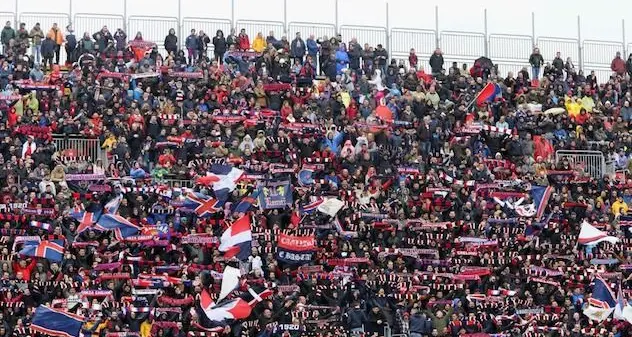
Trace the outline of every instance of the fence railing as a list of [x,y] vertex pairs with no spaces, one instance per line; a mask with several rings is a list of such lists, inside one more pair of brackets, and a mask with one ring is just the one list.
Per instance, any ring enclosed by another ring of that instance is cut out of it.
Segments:
[[[581,19],[577,17],[577,35],[570,37],[535,36],[536,26],[535,13],[532,13],[531,28],[532,35],[502,34],[487,31],[487,14],[483,19],[484,32],[471,32],[438,30],[443,19],[439,15],[439,9],[435,7],[435,29],[422,29],[418,27],[390,27],[388,3],[381,13],[385,18],[386,26],[346,25],[344,12],[339,12],[338,0],[332,11],[336,23],[324,23],[292,21],[293,17],[288,18],[287,5],[288,0],[284,0],[283,21],[253,20],[234,17],[237,0],[231,0],[232,8],[216,17],[182,17],[181,11],[171,17],[144,15],[127,15],[127,0],[123,0],[124,4],[122,13],[103,14],[91,13],[37,13],[20,11],[16,0],[16,12],[0,12],[0,20],[15,21],[16,28],[23,21],[30,28],[38,21],[46,32],[54,22],[63,28],[71,22],[75,28],[75,34],[79,37],[86,31],[92,34],[106,24],[113,33],[118,28],[124,28],[130,40],[140,31],[146,40],[156,42],[160,50],[164,52],[163,43],[169,29],[175,29],[182,47],[191,29],[203,30],[212,37],[217,29],[222,29],[226,36],[232,28],[238,30],[245,29],[252,41],[259,31],[266,35],[272,30],[278,39],[285,35],[291,41],[296,32],[301,32],[304,39],[313,33],[316,37],[331,36],[341,32],[344,41],[348,41],[355,36],[360,44],[368,43],[373,46],[381,43],[394,57],[405,58],[410,48],[415,48],[420,58],[420,65],[427,66],[428,57],[436,47],[441,47],[446,60],[471,62],[481,56],[486,56],[496,63],[503,65],[502,69],[518,69],[526,65],[534,44],[539,47],[546,61],[552,61],[556,52],[560,52],[563,59],[571,57],[576,66],[588,73],[594,69],[601,83],[611,76],[610,65],[615,53],[620,51],[625,59],[632,46],[625,38],[625,20],[621,20],[622,26],[622,41],[592,40],[581,40]],[[70,6],[58,6],[72,10],[74,0],[68,0]],[[183,0],[178,0],[180,9]],[[62,47],[62,60],[65,52]]]
[[615,171],[607,168],[604,154],[600,151],[569,150],[558,150],[555,155],[556,163],[558,163],[566,158],[573,167],[580,168],[595,178],[600,179],[607,174],[612,174],[607,171]]
[[86,158],[93,162],[100,159],[106,167],[108,164],[108,160],[106,152],[101,148],[99,139],[89,139],[78,137],[59,135],[53,135],[53,142],[57,150],[62,157],[69,157]]

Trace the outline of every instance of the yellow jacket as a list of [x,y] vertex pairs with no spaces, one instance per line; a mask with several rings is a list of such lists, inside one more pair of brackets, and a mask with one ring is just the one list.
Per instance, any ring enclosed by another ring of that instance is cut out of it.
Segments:
[[51,28],[46,36],[49,37],[58,45],[62,45],[64,41],[64,35],[62,31],[58,28],[57,31],[56,31]]
[[592,97],[588,96],[584,96],[581,100],[582,105],[586,110],[589,114],[590,113],[592,112],[594,107],[595,107],[595,103]]
[[253,50],[259,53],[264,51],[263,50],[266,48],[267,44],[266,41],[263,37],[257,36],[253,41],[252,46]]
[[567,97],[565,101],[565,106],[567,110],[570,117],[575,117],[579,115],[582,107],[581,101],[571,99],[570,97]]
[[[100,331],[106,327],[108,323],[108,321],[107,320],[98,324],[96,328],[95,327],[94,331],[89,335],[93,337],[97,337],[100,335]],[[86,322],[84,328],[86,330],[90,330],[94,328],[95,324],[97,324],[96,322]]]
[[618,201],[618,200],[613,203],[611,208],[614,215],[617,216],[621,215],[622,213],[626,213],[628,212],[628,208],[627,204],[623,201]]
[[112,135],[111,135],[107,138],[106,138],[101,146],[102,149],[104,149],[109,152],[110,151],[113,149],[116,144],[116,137],[115,137]]
[[142,322],[140,326],[140,336],[143,337],[151,337],[152,323],[149,322],[149,320],[146,320]]

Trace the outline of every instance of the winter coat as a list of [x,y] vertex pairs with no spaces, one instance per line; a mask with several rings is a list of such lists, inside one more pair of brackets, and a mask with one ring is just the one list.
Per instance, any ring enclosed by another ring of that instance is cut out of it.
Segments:
[[197,50],[199,41],[196,35],[189,35],[186,40],[185,43],[186,48],[188,49],[192,49]]
[[432,73],[439,73],[443,69],[444,61],[443,56],[444,55],[440,54],[433,53],[431,57],[430,58],[429,62],[431,69]]
[[32,39],[34,45],[41,45],[44,37],[44,34],[42,30],[40,29],[32,28],[29,34],[29,37],[33,39],[33,41]]
[[216,36],[213,38],[214,52],[217,54],[223,55],[226,52],[227,48],[227,44],[226,40],[223,36],[219,37],[220,36]]
[[178,39],[176,35],[174,34],[170,34],[165,37],[164,44],[165,49],[169,52],[173,51],[174,53],[177,52],[178,48]]
[[300,38],[296,38],[292,41],[291,46],[291,53],[292,57],[299,58],[300,56],[300,58],[304,57],[306,49],[306,45],[304,41]]
[[349,57],[346,51],[342,50],[338,50],[336,53],[336,73],[338,74],[342,74],[343,70],[347,68],[349,63]]
[[60,45],[63,44],[64,40],[64,35],[59,28],[55,30],[51,28],[48,33],[46,37],[50,37],[56,45]]
[[4,27],[0,35],[0,42],[5,45],[8,45],[10,40],[15,38],[17,37],[16,33],[14,29],[10,27]]
[[47,57],[51,58],[54,56],[55,48],[55,43],[52,39],[48,38],[46,38],[42,43],[41,49],[41,53],[44,58],[48,58]]
[[315,58],[318,52],[318,45],[315,39],[307,39],[306,45],[308,54],[314,58]]

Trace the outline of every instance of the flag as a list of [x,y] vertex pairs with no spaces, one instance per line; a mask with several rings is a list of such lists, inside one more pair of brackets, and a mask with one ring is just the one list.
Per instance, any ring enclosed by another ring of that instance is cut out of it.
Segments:
[[599,230],[585,221],[581,224],[581,228],[578,239],[579,244],[589,245],[595,245],[603,241],[606,241],[610,243],[615,244],[620,240],[613,236],[609,236],[604,232]]
[[96,223],[100,216],[100,212],[75,211],[70,214],[70,216],[79,222],[79,226],[77,228],[76,233],[79,234],[87,230],[92,229],[100,229],[98,228],[93,228],[95,223]]
[[34,227],[43,229],[47,231],[50,231],[51,227],[51,224],[37,221],[31,221],[30,224],[31,227]]
[[624,320],[628,322],[632,323],[632,306],[629,305],[627,300],[624,298],[620,283],[617,294],[617,303],[614,312],[614,318],[620,320]]
[[206,176],[199,178],[196,182],[200,184],[208,185],[212,185],[217,198],[221,200],[226,200],[228,196],[228,193],[232,192],[236,187],[236,182],[240,179],[244,172],[241,170],[229,165],[222,165],[216,164],[212,165]]
[[203,303],[204,296],[201,297],[201,305],[205,314],[210,321],[219,322],[227,320],[236,320],[248,318],[250,315],[253,307],[264,299],[271,296],[273,294],[271,290],[266,290],[258,294],[251,289],[248,290],[254,298],[252,301],[248,302],[241,298],[237,298],[220,305],[209,307],[208,299]]
[[211,310],[215,305],[215,304],[205,287],[202,291],[200,299],[200,303],[201,307],[205,313]]
[[256,190],[254,192],[249,195],[242,198],[238,204],[234,207],[233,212],[242,213],[248,213],[255,203],[258,197],[259,192],[260,191]]
[[37,257],[45,258],[54,261],[58,262],[62,261],[64,252],[63,240],[52,240],[48,241],[44,240],[40,242],[35,242],[27,241],[19,253],[21,255]]
[[583,312],[589,319],[601,322],[613,313],[617,304],[615,298],[614,294],[605,281],[599,277],[594,278],[594,283],[592,297],[588,299],[588,303]]
[[223,272],[222,276],[222,280],[220,294],[218,298],[218,303],[227,296],[234,290],[239,286],[239,280],[241,276],[241,272],[240,269],[230,266],[226,266]]
[[104,214],[98,219],[97,224],[97,228],[104,230],[114,230],[117,240],[122,240],[130,236],[137,235],[140,229],[140,227],[132,223],[128,220],[122,216],[118,215],[110,214]]
[[120,194],[108,202],[106,204],[104,207],[104,213],[109,214],[116,214],[120,205],[123,196],[124,195]]
[[330,198],[320,204],[317,208],[318,211],[327,215],[334,217],[340,209],[344,206],[344,202],[341,201],[335,198]]
[[304,187],[313,185],[314,183],[313,175],[314,171],[310,169],[303,169],[298,172],[297,177],[297,178],[299,185]]
[[35,311],[30,327],[30,329],[45,335],[65,337],[78,337],[84,321],[83,317],[70,313],[40,305]]
[[296,236],[279,233],[277,236],[277,260],[290,264],[303,264],[311,262],[313,260],[313,256],[316,249],[315,239],[314,235],[302,236]]
[[300,215],[306,214],[310,214],[314,213],[323,202],[325,202],[325,198],[319,197],[312,202],[306,205],[300,207]]
[[479,107],[480,106],[487,102],[493,101],[495,97],[501,93],[501,89],[499,85],[494,83],[488,83],[481,91],[477,97],[476,99],[476,103]]
[[531,186],[529,193],[534,203],[536,211],[536,221],[541,219],[548,204],[548,201],[553,191],[553,187],[549,186]]
[[245,260],[250,256],[252,248],[252,237],[250,216],[246,214],[234,222],[230,227],[225,230],[220,239],[219,251],[225,252],[225,258],[230,259],[228,258],[236,257],[243,262]]
[[201,193],[193,192],[186,195],[182,208],[193,209],[198,217],[207,217],[217,212],[222,208],[218,200],[206,195]]

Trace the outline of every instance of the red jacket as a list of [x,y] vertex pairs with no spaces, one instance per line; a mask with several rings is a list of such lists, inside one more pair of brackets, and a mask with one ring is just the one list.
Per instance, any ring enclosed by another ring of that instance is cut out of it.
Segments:
[[24,268],[20,266],[19,262],[14,262],[12,266],[14,274],[17,274],[18,272],[22,272],[24,281],[29,281],[31,276],[32,271],[36,265],[36,263],[37,263],[35,259],[32,259],[30,263],[25,267]]
[[626,65],[625,61],[621,58],[619,57],[615,57],[612,61],[611,65],[611,69],[612,71],[618,73],[616,74],[622,75],[626,73]]
[[247,34],[240,34],[238,38],[239,42],[239,49],[243,50],[247,50],[250,49],[250,45],[249,38]]

